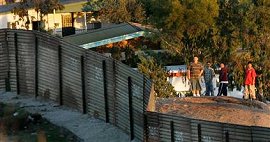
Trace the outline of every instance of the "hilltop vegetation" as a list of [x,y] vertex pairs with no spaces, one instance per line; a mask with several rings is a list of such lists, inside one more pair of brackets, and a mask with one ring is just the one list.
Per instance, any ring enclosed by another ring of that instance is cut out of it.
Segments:
[[[149,29],[155,36],[151,39],[160,41],[162,48],[167,49],[170,53],[179,57],[179,63],[189,64],[193,56],[197,55],[202,62],[210,61],[214,63],[218,63],[223,62],[227,64],[230,70],[230,87],[235,87],[240,89],[243,83],[244,75],[244,68],[248,61],[252,61],[256,70],[262,74],[260,81],[265,95],[269,97],[270,87],[270,62],[268,57],[270,56],[270,1],[266,0],[194,0],[128,0],[107,1],[101,0],[95,0],[94,6],[98,7],[104,19],[108,21],[116,23],[127,22],[141,22],[139,23],[150,25],[151,29]],[[167,60],[165,59],[157,59],[157,63],[163,63],[159,60]],[[133,9],[135,5],[138,9]],[[163,87],[159,85],[157,88]]]

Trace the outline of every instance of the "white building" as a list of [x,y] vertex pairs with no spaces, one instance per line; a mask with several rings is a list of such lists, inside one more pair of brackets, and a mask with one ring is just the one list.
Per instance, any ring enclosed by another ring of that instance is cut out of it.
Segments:
[[[60,3],[64,5],[65,9],[58,11],[53,11],[55,12],[47,15],[48,16],[43,17],[43,21],[45,21],[45,30],[49,31],[55,34],[62,36],[78,33],[91,29],[101,28],[101,24],[102,23],[94,23],[88,24],[88,21],[86,20],[87,14],[91,14],[90,13],[82,12],[82,9],[83,5],[88,1],[86,0],[61,0]],[[19,4],[18,2],[12,3],[7,4],[6,1],[8,0],[0,0],[0,29],[6,28],[15,29],[27,29],[24,24],[26,20],[26,17],[23,22],[23,20],[19,20],[19,16],[15,15],[11,12],[13,8],[18,6]],[[38,22],[40,19],[39,13],[38,13],[33,9],[29,8],[31,9],[28,10],[30,23],[29,26],[28,30],[35,30],[36,27],[37,29]],[[102,26],[106,26],[106,24],[103,24]]]

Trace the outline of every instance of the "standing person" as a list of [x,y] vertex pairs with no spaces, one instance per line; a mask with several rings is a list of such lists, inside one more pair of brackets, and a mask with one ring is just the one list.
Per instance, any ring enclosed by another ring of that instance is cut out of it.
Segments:
[[255,90],[255,82],[256,74],[255,70],[252,66],[252,63],[250,62],[249,61],[245,72],[245,80],[244,85],[245,83],[244,95],[244,99],[249,99],[249,96],[250,98],[255,100],[256,99]]
[[191,90],[193,94],[193,96],[200,96],[200,92],[201,88],[199,80],[203,72],[203,68],[202,64],[198,61],[198,57],[196,55],[193,60],[194,62],[190,64],[189,68],[188,66],[187,75],[189,76],[187,76],[190,81],[191,85]]
[[221,63],[220,66],[221,69],[219,73],[219,79],[220,83],[217,96],[221,96],[222,95],[227,96],[227,92],[228,80],[228,69],[226,68],[224,63]]
[[206,67],[205,67],[203,72],[204,76],[204,78],[206,89],[206,94],[204,95],[209,96],[210,96],[210,92],[212,97],[213,96],[214,96],[213,80],[213,79],[215,75],[214,70],[211,66],[211,63],[209,62],[208,61]]

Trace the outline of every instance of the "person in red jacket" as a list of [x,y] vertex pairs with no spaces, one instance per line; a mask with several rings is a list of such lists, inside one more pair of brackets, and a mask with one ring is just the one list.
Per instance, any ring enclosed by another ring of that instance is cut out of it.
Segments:
[[244,82],[245,86],[244,93],[244,99],[249,99],[249,97],[254,100],[256,99],[255,88],[255,84],[256,72],[254,68],[253,67],[251,62],[248,62],[248,63],[245,73],[245,78]]
[[221,63],[220,66],[221,69],[219,75],[219,81],[220,83],[217,96],[221,96],[222,95],[227,96],[227,92],[228,80],[228,70],[225,66],[224,63]]

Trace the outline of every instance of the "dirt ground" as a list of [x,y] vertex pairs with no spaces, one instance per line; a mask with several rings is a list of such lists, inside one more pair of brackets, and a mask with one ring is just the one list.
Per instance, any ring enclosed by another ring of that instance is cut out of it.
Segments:
[[266,104],[258,101],[254,101],[239,99],[240,98],[228,97],[223,96],[221,97],[191,97],[179,98],[161,99],[157,99],[156,106],[156,110],[160,112],[165,113],[180,115],[185,117],[199,119],[211,121],[220,122],[250,126],[255,126],[270,127],[270,104]]

